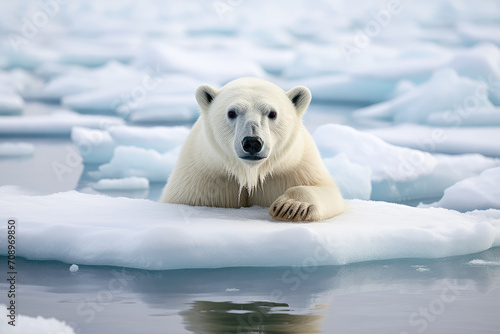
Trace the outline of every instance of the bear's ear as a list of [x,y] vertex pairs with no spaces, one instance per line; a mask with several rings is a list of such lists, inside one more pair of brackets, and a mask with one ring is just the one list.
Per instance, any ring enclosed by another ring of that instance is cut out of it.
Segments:
[[197,88],[195,95],[198,104],[203,112],[207,112],[212,102],[219,93],[219,91],[211,86],[205,84]]
[[312,96],[311,93],[308,88],[307,88],[303,86],[299,86],[290,90],[286,93],[289,98],[296,109],[299,116],[301,116],[305,112],[311,101]]

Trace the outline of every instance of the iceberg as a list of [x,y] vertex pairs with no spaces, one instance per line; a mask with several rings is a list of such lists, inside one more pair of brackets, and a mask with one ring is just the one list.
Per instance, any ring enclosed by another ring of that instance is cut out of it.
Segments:
[[[84,194],[73,191],[43,196],[31,196],[9,193],[8,189],[0,188],[0,219],[7,221],[5,212],[23,222],[23,236],[19,241],[18,256],[33,260],[58,260],[68,264],[91,265],[106,265],[155,270],[197,268],[340,265],[357,262],[403,258],[436,258],[475,253],[500,245],[500,210],[490,210],[465,213],[439,208],[416,208],[392,203],[356,200],[347,200],[349,210],[338,217],[314,223],[283,223],[271,220],[266,209],[258,207],[235,209],[197,207],[160,203],[139,199],[115,198],[99,195]],[[0,233],[6,234],[6,225],[0,227]],[[0,255],[6,255],[7,249],[1,248]],[[56,206],[59,210],[46,210]]]

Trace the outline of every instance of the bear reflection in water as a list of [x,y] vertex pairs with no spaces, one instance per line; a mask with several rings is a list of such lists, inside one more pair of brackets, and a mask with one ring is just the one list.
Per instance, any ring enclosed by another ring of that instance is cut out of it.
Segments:
[[180,312],[184,319],[186,329],[195,333],[283,333],[321,333],[321,327],[324,316],[315,314],[292,314],[288,304],[284,303],[262,302],[240,303],[227,302],[195,301],[190,309]]

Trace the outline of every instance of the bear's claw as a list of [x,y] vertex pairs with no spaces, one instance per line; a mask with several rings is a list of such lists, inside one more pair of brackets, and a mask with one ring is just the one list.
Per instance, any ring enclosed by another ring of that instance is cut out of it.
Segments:
[[274,219],[282,221],[289,221],[293,222],[302,221],[314,221],[319,219],[318,209],[313,205],[309,203],[301,202],[293,199],[289,199],[280,197],[271,206],[269,212],[270,216]]

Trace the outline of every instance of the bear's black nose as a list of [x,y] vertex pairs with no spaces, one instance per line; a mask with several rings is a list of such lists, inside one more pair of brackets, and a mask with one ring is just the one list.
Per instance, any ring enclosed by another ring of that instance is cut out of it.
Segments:
[[258,137],[245,137],[242,142],[242,146],[244,151],[252,155],[259,153],[262,149],[263,144],[261,139]]

